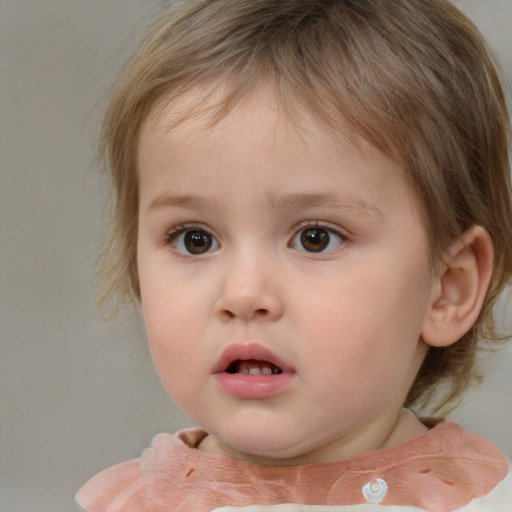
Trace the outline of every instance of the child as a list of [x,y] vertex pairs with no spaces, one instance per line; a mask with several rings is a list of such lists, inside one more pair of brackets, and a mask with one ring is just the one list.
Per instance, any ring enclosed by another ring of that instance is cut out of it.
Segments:
[[388,511],[512,511],[512,472],[506,459],[493,444],[452,422],[418,417],[411,410],[445,413],[476,376],[475,361],[485,342],[496,344],[492,309],[512,270],[512,216],[509,168],[509,121],[502,90],[488,50],[474,25],[445,0],[189,0],[178,3],[155,24],[126,68],[106,114],[102,138],[116,197],[112,228],[101,269],[106,284],[103,303],[117,296],[116,310],[131,300],[140,301],[154,363],[167,393],[196,421],[200,428],[158,435],[140,458],[105,470],[86,484],[76,498],[90,512],[325,511],[353,512]]

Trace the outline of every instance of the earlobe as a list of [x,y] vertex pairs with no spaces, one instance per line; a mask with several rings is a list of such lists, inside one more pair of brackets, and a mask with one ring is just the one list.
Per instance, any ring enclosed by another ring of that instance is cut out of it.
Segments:
[[494,248],[490,235],[483,227],[475,225],[466,230],[461,236],[451,247],[443,259],[443,264],[435,278],[432,302],[424,323],[421,335],[424,342],[432,346],[442,347],[453,344],[469,331],[479,316],[491,280],[493,269]]

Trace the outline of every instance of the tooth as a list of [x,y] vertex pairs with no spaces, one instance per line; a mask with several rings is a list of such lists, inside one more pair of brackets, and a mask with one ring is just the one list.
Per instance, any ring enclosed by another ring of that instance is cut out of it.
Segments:
[[249,374],[252,375],[261,375],[262,373],[261,369],[256,367],[257,368],[252,368],[249,370]]
[[263,367],[261,371],[263,375],[272,375],[273,372],[271,368],[269,367]]
[[250,373],[248,368],[246,367],[242,367],[238,372],[238,373],[243,374],[248,374]]

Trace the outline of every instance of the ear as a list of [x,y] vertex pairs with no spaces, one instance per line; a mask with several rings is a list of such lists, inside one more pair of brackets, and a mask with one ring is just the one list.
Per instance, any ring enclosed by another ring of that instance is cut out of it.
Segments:
[[423,341],[431,346],[441,347],[453,344],[469,331],[479,316],[490,282],[493,270],[494,248],[490,235],[483,227],[475,225],[465,231],[457,241],[452,244],[435,276],[432,288],[433,292],[432,302],[426,317],[421,334]]

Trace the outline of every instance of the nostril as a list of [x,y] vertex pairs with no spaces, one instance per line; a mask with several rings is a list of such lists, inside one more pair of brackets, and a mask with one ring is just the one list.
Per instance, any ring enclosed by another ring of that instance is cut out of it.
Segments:
[[264,293],[258,294],[245,293],[244,290],[237,290],[224,290],[217,299],[214,305],[214,311],[216,315],[221,321],[228,322],[237,319],[248,321],[254,320],[259,321],[265,321],[277,318],[282,314],[282,306],[281,302],[276,296]]
[[226,309],[227,310],[223,310],[223,313],[222,311],[224,317],[230,320],[234,318],[235,318],[236,315],[231,311]]
[[[252,315],[239,315],[242,316],[247,316],[248,318],[252,317],[253,318],[265,317],[269,314],[268,310],[264,308],[260,308],[255,310]],[[231,320],[235,319],[238,315],[234,312],[229,309],[224,309],[222,312],[222,316],[227,320]]]

